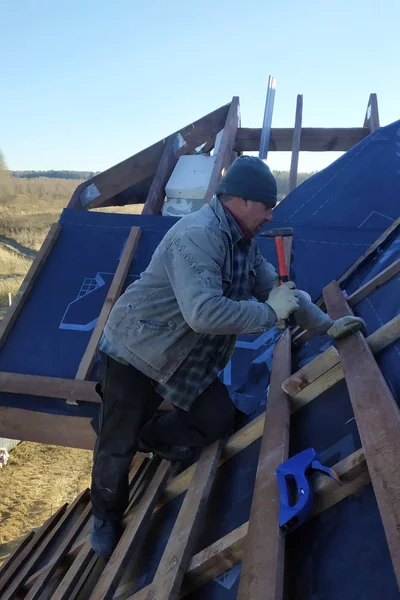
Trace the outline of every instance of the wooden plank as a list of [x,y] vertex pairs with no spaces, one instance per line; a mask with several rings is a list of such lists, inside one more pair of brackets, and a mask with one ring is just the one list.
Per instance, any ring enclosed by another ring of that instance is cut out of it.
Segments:
[[[367,261],[370,260],[379,247],[398,234],[398,230],[400,229],[400,218],[399,216],[375,241],[337,280],[338,284],[343,284],[342,288],[345,284],[347,279],[360,267]],[[293,331],[293,342],[296,346],[300,346],[311,337],[310,333],[306,331],[299,332],[299,328]],[[322,295],[315,303],[319,307],[324,311],[325,305]]]
[[0,392],[28,395],[33,395],[48,398],[66,398],[71,401],[78,400],[99,403],[100,399],[95,390],[95,383],[92,382],[35,375],[29,375],[20,373],[0,372]]
[[374,132],[376,130],[380,127],[379,115],[377,97],[377,93],[371,93],[369,97],[366,113],[364,121],[364,128],[368,129],[370,133]]
[[89,600],[110,600],[113,596],[119,584],[128,561],[131,561],[133,556],[137,556],[140,551],[144,538],[150,523],[150,518],[157,501],[159,495],[170,473],[170,465],[167,461],[163,460],[149,486],[137,506],[135,511],[130,519],[117,547],[110,559],[91,595]]
[[239,97],[233,97],[223,129],[222,137],[217,154],[204,200],[205,202],[209,202],[215,193],[216,188],[222,176],[222,171],[229,166],[232,152],[235,141],[237,129],[239,124]]
[[395,261],[380,273],[374,277],[361,287],[348,297],[347,301],[350,306],[354,306],[377,289],[399,274],[400,272],[400,259]]
[[141,232],[140,228],[136,227],[132,227],[112,282],[109,289],[101,311],[88,345],[79,366],[76,376],[76,380],[85,380],[90,376],[97,354],[98,346],[103,330],[113,306],[119,297],[131,264],[133,256],[140,238]]
[[40,249],[35,257],[31,266],[21,285],[13,302],[2,321],[0,321],[0,349],[2,348],[14,324],[20,313],[22,308],[36,281],[55,243],[61,229],[58,223],[52,225]]
[[[299,150],[316,152],[327,151],[347,151],[363,139],[369,135],[369,129],[360,127],[354,128],[309,128],[303,127],[301,131],[301,137]],[[261,133],[261,128],[238,128],[234,149],[239,152],[257,151],[260,145]],[[294,128],[272,128],[269,148],[269,152],[274,151],[292,151]]]
[[[349,337],[336,341],[352,405],[382,520],[394,569],[398,583],[400,584],[400,471],[398,467],[400,459],[400,411],[363,335],[358,332]],[[330,316],[334,319],[351,314],[351,310],[346,301],[337,282],[333,282],[322,291]]]
[[65,575],[60,584],[53,594],[52,600],[70,600],[72,594],[83,574],[91,563],[95,555],[91,547],[90,542],[86,542],[82,547],[79,553]]
[[35,534],[36,533],[32,530],[25,535],[15,550],[10,553],[7,557],[5,561],[0,568],[0,579],[10,567],[11,565],[22,551],[28,544],[31,541]]
[[269,147],[274,104],[276,85],[276,79],[270,75],[268,81],[267,92],[261,133],[259,150],[258,157],[263,160],[267,159]]
[[59,546],[55,551],[52,562],[48,566],[42,573],[25,597],[25,600],[38,600],[56,571],[59,564],[65,557],[72,545],[79,535],[92,513],[92,507],[90,502],[69,530],[66,536]]
[[178,160],[177,152],[179,149],[177,136],[170,136],[166,142],[165,147],[149,190],[142,212],[142,214],[161,215],[165,196],[165,188]]
[[277,467],[289,457],[289,439],[290,409],[289,398],[282,389],[282,382],[289,377],[291,368],[291,343],[290,332],[287,328],[275,347],[272,366],[269,392],[267,400],[266,420],[262,439],[256,479],[249,523],[249,529],[244,553],[243,564],[237,600],[259,599],[278,600],[283,596],[284,563],[284,535],[279,526],[278,520],[279,512],[279,498],[275,472]]
[[91,419],[87,417],[75,417],[14,408],[10,407],[0,406],[0,436],[18,440],[37,442],[54,445],[93,450],[94,448],[96,436],[90,423]]
[[2,600],[13,600],[17,594],[25,584],[25,583],[36,567],[41,560],[48,546],[57,539],[61,529],[70,519],[73,514],[81,507],[82,503],[88,501],[89,490],[86,490],[81,493],[67,509],[57,523],[33,553],[25,560],[23,565],[17,576],[13,578],[12,584],[2,596]]
[[160,562],[152,584],[148,588],[146,600],[173,600],[178,597],[179,591],[203,520],[207,503],[216,472],[224,441],[217,441],[202,451],[193,479],[184,500]]
[[19,554],[8,570],[0,577],[0,592],[2,596],[7,587],[19,573],[24,566],[25,562],[31,558],[36,550],[62,517],[66,510],[67,505],[65,502],[55,514],[50,517],[31,540]]
[[[222,456],[219,462],[219,467],[248,446],[261,437],[263,431],[265,419],[265,413],[262,413],[245,426],[239,430],[229,438],[223,451]],[[170,481],[162,494],[161,501],[157,508],[158,509],[188,489],[193,477],[197,464],[198,463],[194,463]]]
[[[291,397],[291,403],[292,413],[296,412],[301,407],[313,400],[325,391],[343,379],[344,375],[339,356],[336,350],[332,346],[323,353],[289,378],[283,384],[283,388]],[[376,354],[400,338],[400,314],[369,336],[366,340],[373,354]]]
[[[73,194],[74,201],[69,203],[68,207],[76,209],[89,208],[118,204],[116,196],[127,189],[132,188],[130,198],[134,198],[136,202],[144,202],[150,187],[152,178],[156,171],[169,136],[142,151],[86,181],[79,194]],[[189,125],[175,132],[171,136],[177,136],[180,141],[178,156],[193,153],[197,147],[204,143],[214,142],[217,133],[223,128],[230,107],[228,103]],[[135,190],[135,186],[144,182],[145,184],[143,191],[141,188],[138,198]],[[132,203],[127,198],[124,203]]]
[[302,119],[303,103],[303,96],[298,94],[297,99],[294,130],[293,131],[293,140],[292,147],[291,162],[289,176],[289,193],[295,189],[297,185],[298,164],[299,158],[300,145],[301,135]]
[[[244,549],[250,523],[246,522],[236,529],[202,550],[193,557],[186,573],[179,597],[183,598],[190,594],[243,561]],[[315,517],[341,501],[345,498],[357,492],[370,482],[365,456],[361,448],[339,462],[333,467],[340,477],[342,482],[342,486],[338,486],[330,479],[325,476],[318,476],[314,482],[315,498],[313,510],[311,518]],[[119,587],[113,599],[117,600],[127,597],[135,582],[131,581]],[[142,591],[134,595],[135,600],[145,600],[144,589]],[[264,597],[269,600],[266,594]]]

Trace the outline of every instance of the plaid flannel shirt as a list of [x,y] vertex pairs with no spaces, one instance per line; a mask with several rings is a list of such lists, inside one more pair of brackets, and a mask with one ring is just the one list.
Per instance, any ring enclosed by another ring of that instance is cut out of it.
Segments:
[[[234,350],[236,341],[236,335],[219,335],[203,334],[191,352],[166,384],[153,382],[154,389],[165,399],[184,410],[188,410],[201,393],[215,380],[228,363]],[[232,281],[226,292],[226,296],[235,301],[248,299],[250,295],[249,271],[246,267],[249,247],[249,243],[245,240],[239,226],[227,210],[226,215],[231,231],[233,246],[233,258]]]

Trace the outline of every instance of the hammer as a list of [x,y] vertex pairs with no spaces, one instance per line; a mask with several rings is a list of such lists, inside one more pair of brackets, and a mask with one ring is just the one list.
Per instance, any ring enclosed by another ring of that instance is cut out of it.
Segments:
[[274,238],[277,253],[278,263],[278,272],[279,276],[280,284],[287,282],[289,279],[289,275],[287,271],[284,253],[283,237],[293,236],[293,228],[275,228],[262,233],[261,232],[261,236],[270,238]]

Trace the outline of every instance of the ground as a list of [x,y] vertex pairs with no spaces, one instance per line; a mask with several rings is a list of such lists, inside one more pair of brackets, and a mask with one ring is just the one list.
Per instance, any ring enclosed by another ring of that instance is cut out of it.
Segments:
[[10,452],[10,458],[8,463],[0,472],[0,564],[17,544],[16,542],[33,528],[38,527],[63,504],[72,502],[79,493],[90,486],[90,478],[92,455],[92,451],[45,445],[28,442],[22,442]]

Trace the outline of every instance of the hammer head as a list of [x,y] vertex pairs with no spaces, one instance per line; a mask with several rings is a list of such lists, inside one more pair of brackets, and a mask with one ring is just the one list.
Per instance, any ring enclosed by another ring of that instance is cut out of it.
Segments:
[[293,236],[293,229],[288,227],[286,228],[279,228],[271,229],[260,234],[262,236],[271,238]]

